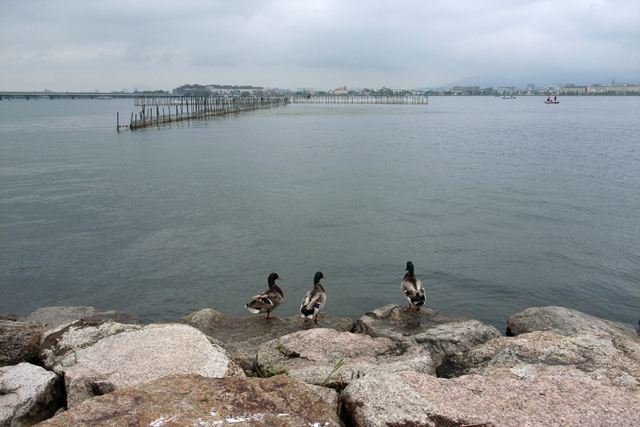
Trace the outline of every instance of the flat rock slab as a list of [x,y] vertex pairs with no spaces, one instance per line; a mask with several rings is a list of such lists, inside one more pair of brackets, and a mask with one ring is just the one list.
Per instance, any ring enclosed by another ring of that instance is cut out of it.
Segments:
[[448,355],[466,351],[491,339],[497,338],[502,336],[497,329],[476,320],[454,317],[441,312],[425,308],[418,310],[411,310],[405,307],[391,304],[367,313],[357,320],[355,332],[369,335],[373,337],[386,337],[394,340],[408,342],[429,350],[436,366]]
[[140,319],[134,315],[113,310],[105,311],[91,307],[57,306],[59,307],[50,307],[40,308],[19,320],[26,322],[37,322],[45,325],[47,329],[52,329],[81,320],[95,320],[108,321],[129,324],[140,324]]
[[0,320],[0,367],[14,365],[23,362],[33,363],[37,361],[40,342],[43,330],[42,326],[39,324],[6,320]]
[[354,379],[375,372],[390,372],[411,371],[436,375],[429,352],[419,347],[382,337],[374,338],[367,335],[339,332],[332,329],[314,329],[292,333],[260,345],[256,360],[261,371],[266,372],[274,371],[285,373],[288,377],[316,385],[344,387]]
[[250,371],[254,369],[254,362],[257,351],[260,345],[266,342],[294,332],[323,328],[333,329],[343,333],[353,331],[355,324],[351,318],[340,318],[321,314],[321,321],[317,324],[305,321],[300,316],[295,316],[282,318],[266,319],[262,316],[251,316],[235,318],[216,311],[212,309],[205,309],[189,315],[179,320],[180,323],[188,324],[197,328],[207,335],[223,343],[243,369]]
[[67,407],[74,407],[89,398],[111,392],[119,388],[143,383],[168,375],[182,373],[194,373],[207,377],[244,376],[243,372],[223,348],[211,343],[201,331],[187,325],[175,324],[164,324],[144,326],[110,323],[74,328],[77,323],[63,328],[60,332],[67,330],[59,336],[54,346],[46,350],[48,367],[57,373],[64,375],[67,394]]
[[344,390],[341,400],[353,426],[360,427],[419,426],[437,426],[458,427],[471,425],[499,427],[546,426],[581,427],[622,426],[628,427],[640,425],[640,412],[636,409],[640,393],[611,386],[573,368],[558,366],[545,368],[540,374],[528,379],[502,379],[471,375],[453,379],[445,379],[409,372],[364,377],[353,382]]
[[472,374],[516,379],[531,376],[530,366],[565,366],[572,367],[587,373],[592,373],[602,378],[607,377],[615,384],[636,388],[640,387],[640,343],[624,338],[605,335],[579,334],[567,337],[551,332],[532,332],[512,338],[504,337],[489,341],[472,349],[465,353],[451,356],[438,369],[439,376],[449,378]]
[[337,427],[341,425],[337,415],[330,404],[304,384],[279,376],[267,379],[251,378],[233,378],[215,379],[194,375],[173,375],[155,381],[126,389],[117,390],[111,394],[94,398],[75,408],[42,423],[40,427],[100,426],[105,427],[138,426],[166,427],[218,426],[253,427],[257,426],[282,427]]
[[15,427],[30,426],[49,418],[64,404],[64,390],[61,378],[55,374],[40,367],[27,363],[21,363],[17,365],[0,368],[0,426],[10,426]]
[[640,342],[640,338],[634,329],[623,325],[563,307],[553,306],[546,307],[533,307],[508,318],[507,335],[513,336],[536,331],[547,331],[566,336],[581,334],[603,334],[622,337],[635,340]]

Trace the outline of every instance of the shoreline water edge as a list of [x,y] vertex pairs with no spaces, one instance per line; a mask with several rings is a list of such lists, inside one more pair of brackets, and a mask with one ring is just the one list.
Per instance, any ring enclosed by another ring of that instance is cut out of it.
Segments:
[[508,318],[506,335],[480,321],[452,316],[429,308],[415,309],[390,304],[364,314],[356,320],[321,313],[317,324],[296,316],[265,319],[261,316],[231,317],[212,309],[203,309],[170,323],[142,324],[136,315],[87,307],[43,307],[22,318],[9,314],[0,315],[0,426],[117,426],[121,425],[220,426],[491,426],[560,425],[565,426],[640,425],[640,413],[635,409],[640,398],[640,332],[630,327],[558,306],[529,308]]

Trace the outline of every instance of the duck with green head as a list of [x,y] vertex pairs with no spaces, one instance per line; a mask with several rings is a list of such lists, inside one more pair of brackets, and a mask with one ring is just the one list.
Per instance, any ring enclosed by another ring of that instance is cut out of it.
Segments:
[[313,319],[316,324],[318,321],[318,315],[323,308],[326,302],[326,294],[324,289],[319,280],[326,277],[319,270],[314,277],[314,286],[312,290],[308,291],[304,297],[300,308],[301,316],[306,321],[310,321]]
[[414,274],[414,264],[410,261],[406,264],[406,271],[407,271],[401,284],[401,289],[409,304],[407,308],[412,309],[419,310],[421,306],[425,303],[425,297],[423,284],[421,282]]
[[271,273],[268,278],[269,289],[262,292],[254,297],[245,307],[252,313],[256,314],[263,313],[267,313],[266,319],[275,318],[269,314],[274,310],[282,303],[284,297],[283,292],[275,282],[275,280],[283,280],[275,273]]

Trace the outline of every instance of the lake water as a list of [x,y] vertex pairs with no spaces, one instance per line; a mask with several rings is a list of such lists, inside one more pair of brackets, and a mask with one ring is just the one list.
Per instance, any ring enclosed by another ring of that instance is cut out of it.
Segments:
[[145,322],[172,321],[206,307],[234,316],[250,315],[243,305],[267,286],[267,275],[278,272],[286,298],[274,316],[294,316],[317,270],[324,272],[328,314],[357,318],[371,310],[390,303],[404,304],[399,286],[409,259],[426,287],[427,307],[453,315],[477,319],[505,330],[507,317],[533,306],[559,305],[627,324],[637,324],[640,307],[640,97],[563,97],[559,105],[544,105],[542,97],[519,97],[513,101],[490,97],[431,97],[429,105],[292,105],[137,132],[116,133],[116,111],[125,122],[134,108],[132,100],[0,101],[0,311],[24,315],[42,306],[85,305],[134,313]]

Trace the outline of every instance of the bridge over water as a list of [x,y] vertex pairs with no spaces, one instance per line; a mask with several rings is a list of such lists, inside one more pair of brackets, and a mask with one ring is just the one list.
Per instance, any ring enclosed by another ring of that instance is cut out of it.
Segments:
[[[124,93],[116,92],[112,93],[94,92],[64,92],[42,91],[2,91],[0,94],[0,100],[23,99],[29,100],[40,99],[49,99],[53,100],[66,99],[104,99],[127,98],[132,98],[147,97],[152,94],[140,93]],[[168,99],[177,98],[182,98],[182,95],[166,94],[159,94],[155,96],[161,96]]]

